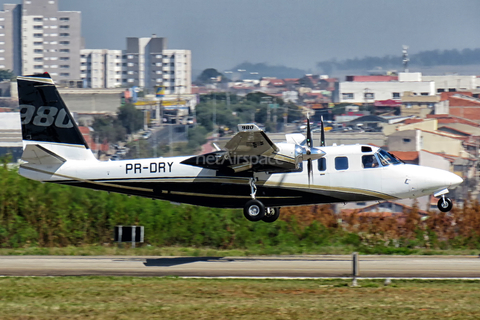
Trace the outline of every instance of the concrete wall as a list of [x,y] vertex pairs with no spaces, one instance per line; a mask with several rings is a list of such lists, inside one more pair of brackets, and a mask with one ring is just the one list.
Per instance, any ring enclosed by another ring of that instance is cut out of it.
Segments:
[[450,161],[441,156],[433,154],[429,152],[422,150],[419,153],[419,165],[424,166],[426,166],[436,168],[448,171],[451,171],[451,165]]
[[121,104],[121,92],[125,89],[110,89],[98,90],[80,89],[76,90],[70,89],[63,89],[59,88],[59,92],[71,112],[84,113],[116,113]]
[[419,151],[419,144],[417,143],[419,139],[419,135],[417,130],[409,130],[405,131],[401,131],[390,134],[387,138],[386,144],[389,150],[396,151],[402,151],[406,152],[411,151]]
[[462,157],[467,155],[466,151],[462,145],[462,140],[457,139],[444,136],[432,133],[422,132],[422,141],[423,149],[433,152],[439,153],[443,153],[456,156],[462,156]]

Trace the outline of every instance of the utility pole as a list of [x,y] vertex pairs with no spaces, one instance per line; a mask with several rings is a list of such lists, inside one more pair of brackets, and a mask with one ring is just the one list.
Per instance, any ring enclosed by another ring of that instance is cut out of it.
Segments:
[[218,131],[216,123],[216,96],[214,92],[213,98],[214,96],[213,106],[214,104],[213,117],[213,124],[214,136],[214,140],[215,142],[217,137]]
[[172,139],[173,141],[172,132],[172,125],[170,122],[169,127],[169,153],[170,157],[173,156],[173,152]]

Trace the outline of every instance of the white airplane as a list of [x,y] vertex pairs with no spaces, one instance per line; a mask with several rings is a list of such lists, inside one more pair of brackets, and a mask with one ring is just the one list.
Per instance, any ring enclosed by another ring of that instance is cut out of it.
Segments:
[[17,78],[24,148],[19,173],[28,178],[40,181],[57,183],[203,206],[229,208],[243,208],[245,217],[251,221],[274,222],[279,216],[281,206],[288,206],[355,201],[385,200],[417,197],[432,194],[440,198],[438,206],[441,211],[450,211],[453,202],[444,195],[464,181],[459,176],[443,170],[421,166],[405,164],[384,150],[370,145],[325,146],[323,129],[321,147],[313,147],[309,122],[306,139],[302,134],[286,134],[286,142],[274,144],[256,124],[242,124],[238,126],[239,132],[228,142],[223,150],[217,147],[217,151],[205,155],[107,161],[98,161],[89,148],[48,73]]

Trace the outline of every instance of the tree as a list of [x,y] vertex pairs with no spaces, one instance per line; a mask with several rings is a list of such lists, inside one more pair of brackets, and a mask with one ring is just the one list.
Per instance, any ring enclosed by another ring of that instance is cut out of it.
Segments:
[[5,69],[0,69],[0,81],[11,80],[15,77],[15,76],[11,70]]
[[118,120],[121,122],[122,126],[126,128],[128,135],[143,128],[144,122],[144,117],[143,112],[139,110],[132,104],[125,104],[119,108],[118,116]]
[[114,117],[110,116],[106,116],[102,117],[96,117],[91,127],[94,129],[94,140],[98,139],[99,142],[104,142],[105,140],[110,143],[115,143],[119,141],[125,140],[126,132],[126,128],[124,128],[118,119]]
[[[249,123],[253,121],[267,125],[270,130],[277,128],[272,120],[276,118],[278,123],[283,122],[285,111],[287,111],[289,122],[304,118],[300,108],[292,103],[285,103],[282,99],[258,92],[248,94],[243,100],[233,94],[229,95],[230,104],[226,104],[227,96],[223,93],[212,93],[208,95],[202,95],[199,103],[196,107],[197,122],[209,131],[213,131],[213,124],[214,112],[217,127],[224,126],[231,129],[236,128],[239,123]],[[278,108],[273,108],[268,112],[269,104],[277,104]],[[269,112],[271,122],[266,118]]]
[[[214,82],[219,82],[223,83],[225,82],[229,82],[230,80],[224,76],[224,75],[213,68],[208,68],[202,71],[202,72],[197,78],[196,82],[200,84],[210,84]],[[211,79],[214,78],[215,80]]]

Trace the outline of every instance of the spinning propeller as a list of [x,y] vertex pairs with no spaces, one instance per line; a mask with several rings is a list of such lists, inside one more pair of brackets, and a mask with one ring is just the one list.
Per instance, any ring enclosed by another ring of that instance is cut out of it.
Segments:
[[[303,155],[303,160],[307,160],[308,182],[310,187],[311,182],[313,179],[313,172],[312,161],[320,158],[324,156],[326,152],[324,152],[318,148],[313,147],[313,141],[311,132],[309,115],[307,113],[307,127],[306,146],[303,147],[304,150]],[[325,139],[323,121],[323,116],[321,122],[321,146],[325,146]]]

